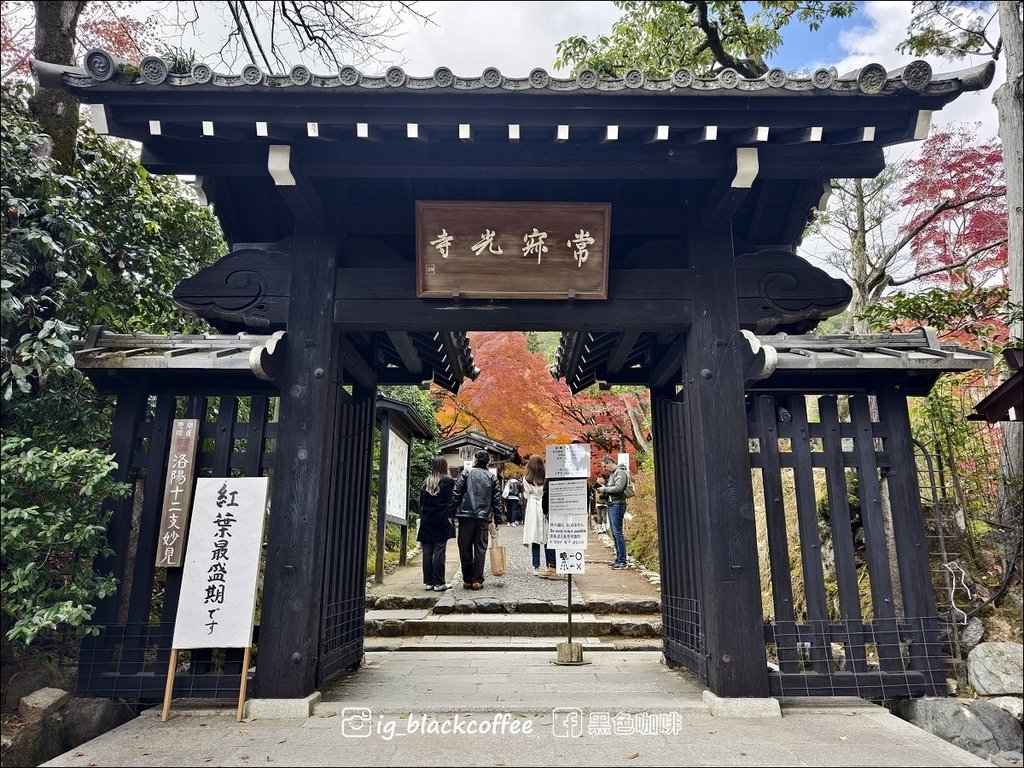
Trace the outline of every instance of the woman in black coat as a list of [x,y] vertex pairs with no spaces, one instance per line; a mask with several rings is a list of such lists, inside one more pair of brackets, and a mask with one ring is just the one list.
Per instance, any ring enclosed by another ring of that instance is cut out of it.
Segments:
[[447,540],[454,537],[456,533],[452,520],[448,516],[448,507],[452,496],[455,480],[449,476],[447,460],[443,457],[437,456],[432,460],[430,473],[424,482],[419,498],[420,520],[417,538],[422,548],[424,590],[444,591],[449,588],[445,574],[445,568]]

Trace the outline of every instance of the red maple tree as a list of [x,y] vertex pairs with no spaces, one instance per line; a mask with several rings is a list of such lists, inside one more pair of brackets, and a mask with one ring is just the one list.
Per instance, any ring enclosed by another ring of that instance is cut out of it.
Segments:
[[592,444],[592,463],[596,470],[603,455],[627,451],[634,457],[649,450],[649,406],[646,393],[627,390],[612,392],[586,391],[572,396],[564,381],[552,379],[543,352],[529,352],[525,335],[519,332],[474,332],[469,334],[475,361],[482,371],[477,381],[464,383],[457,396],[438,389],[434,391],[440,435],[445,438],[473,428],[491,438],[516,446],[524,458],[534,453],[543,455],[546,444],[585,442]]

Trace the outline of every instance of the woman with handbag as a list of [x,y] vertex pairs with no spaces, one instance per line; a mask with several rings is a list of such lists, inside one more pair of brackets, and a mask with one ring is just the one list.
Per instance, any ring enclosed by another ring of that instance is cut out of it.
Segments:
[[[546,495],[547,491],[544,461],[539,455],[532,455],[528,460],[526,473],[523,478],[523,484],[526,501],[523,525],[523,544],[530,547],[535,575],[548,579],[559,579],[555,567],[555,551],[547,548],[548,522],[546,511]],[[543,547],[545,554],[545,569],[540,568],[540,554]]]

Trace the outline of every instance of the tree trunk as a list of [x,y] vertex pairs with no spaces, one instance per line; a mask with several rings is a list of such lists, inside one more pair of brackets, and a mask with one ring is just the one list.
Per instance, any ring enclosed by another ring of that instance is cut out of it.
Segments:
[[853,318],[853,329],[855,333],[870,333],[870,322],[862,316],[870,300],[870,289],[869,282],[870,268],[868,262],[867,239],[866,206],[862,179],[854,179],[853,184],[853,202],[855,206],[856,228],[851,234],[851,275],[853,294],[850,306],[850,311]]
[[[999,132],[1003,148],[1007,190],[1010,301],[1019,306],[1024,300],[1022,288],[1022,263],[1019,255],[1024,251],[1024,218],[1024,125],[1022,89],[1022,72],[1024,68],[1024,33],[1022,33],[1021,2],[999,2],[998,6],[1000,28],[1006,59],[1006,82],[997,89],[993,100],[997,108]],[[1003,425],[1004,442],[1002,460],[1003,483],[1001,491],[1000,510],[1007,522],[1018,521],[1022,503],[1022,457],[1024,453],[1024,426],[1019,422],[1008,422]],[[1024,324],[1019,320],[1010,327],[1011,344],[1024,337]]]
[[[35,0],[35,40],[33,56],[39,60],[62,65],[73,65],[75,41],[80,13],[86,4],[85,0],[75,1]],[[78,102],[69,94],[61,89],[38,88],[30,104],[40,127],[52,140],[51,156],[63,172],[69,173],[73,167],[79,119]]]

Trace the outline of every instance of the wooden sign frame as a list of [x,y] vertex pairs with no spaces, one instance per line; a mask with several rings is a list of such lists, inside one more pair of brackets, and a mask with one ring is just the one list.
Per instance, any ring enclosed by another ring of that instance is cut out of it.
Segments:
[[416,201],[417,296],[421,298],[454,298],[578,300],[602,300],[608,297],[611,203],[497,202],[438,202]]
[[198,419],[174,419],[168,459],[161,518],[155,558],[156,567],[181,568],[188,535],[192,497],[195,484],[195,457],[200,436],[200,423]]

